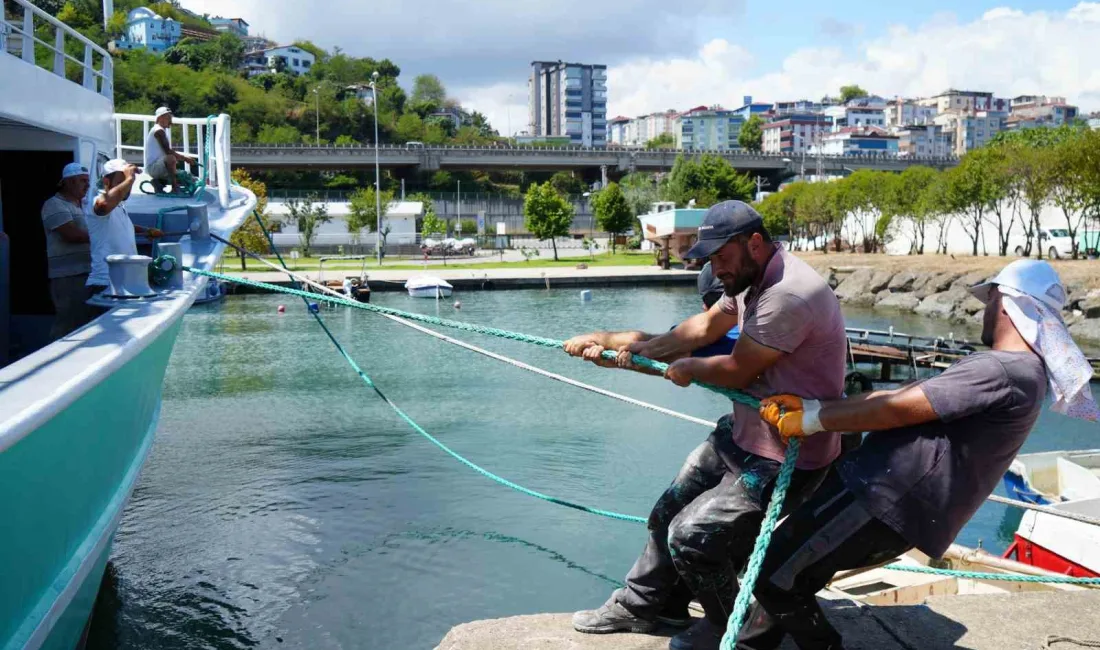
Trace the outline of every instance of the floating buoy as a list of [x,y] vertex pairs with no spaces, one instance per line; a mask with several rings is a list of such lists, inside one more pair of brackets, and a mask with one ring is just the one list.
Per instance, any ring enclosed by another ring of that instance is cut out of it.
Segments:
[[591,290],[581,290],[580,295],[582,302],[588,302],[592,300],[592,294]]
[[455,309],[461,309],[462,303],[461,305],[461,301],[455,301],[454,305],[453,305]]
[[281,313],[279,314],[285,313],[286,307],[285,309],[285,305],[280,304],[277,308],[277,313]]
[[314,302],[310,302],[312,303],[309,303],[308,308],[311,313],[315,314],[319,313],[319,307],[318,303]]

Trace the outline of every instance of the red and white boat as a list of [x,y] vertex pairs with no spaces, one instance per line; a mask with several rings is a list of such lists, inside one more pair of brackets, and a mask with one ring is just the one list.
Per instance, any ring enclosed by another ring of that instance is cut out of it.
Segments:
[[[1010,498],[1100,520],[1100,449],[1093,450],[1049,452],[1019,455],[1005,473],[1004,484]],[[1004,557],[1062,574],[1081,577],[1100,577],[1100,525],[1058,516],[1050,513],[1027,510],[1024,514],[1012,542]]]

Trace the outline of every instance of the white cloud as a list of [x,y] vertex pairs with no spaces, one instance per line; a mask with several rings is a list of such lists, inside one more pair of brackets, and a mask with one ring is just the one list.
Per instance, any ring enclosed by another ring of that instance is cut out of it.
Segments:
[[[993,9],[971,22],[961,23],[952,14],[937,14],[918,27],[892,26],[879,36],[864,41],[851,55],[837,47],[799,48],[787,56],[776,70],[759,72],[760,64],[746,48],[724,39],[711,39],[690,56],[640,57],[608,68],[609,116],[633,116],[674,108],[681,110],[699,105],[739,106],[745,94],[762,101],[818,98],[852,82],[886,97],[930,95],[951,87],[991,91],[1000,96],[1034,93],[1065,96],[1086,111],[1100,109],[1100,44],[1100,2],[1081,2],[1067,12],[1025,12],[1008,8]],[[506,131],[509,105],[513,132],[523,130],[527,112],[525,84],[499,84],[461,89],[455,96],[486,114],[502,133]]]
[[758,73],[751,53],[724,39],[711,40],[692,56],[663,59],[639,59],[609,68],[609,114],[636,115],[673,107],[682,109],[697,105],[718,103],[736,108],[745,94],[763,101],[821,97],[852,81],[885,97],[930,95],[949,87],[994,91],[999,96],[1035,93],[1064,96],[1089,111],[1100,107],[1100,37],[1100,2],[1083,2],[1066,12],[1025,12],[1004,8],[991,10],[972,22],[964,23],[945,13],[916,28],[896,26],[877,37],[864,41],[851,56],[836,48],[801,48],[788,55],[777,70]]

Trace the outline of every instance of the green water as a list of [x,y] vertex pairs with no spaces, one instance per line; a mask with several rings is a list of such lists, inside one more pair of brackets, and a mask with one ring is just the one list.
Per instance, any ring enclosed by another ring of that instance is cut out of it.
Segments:
[[[501,487],[463,467],[413,432],[349,370],[295,298],[248,295],[193,309],[186,317],[167,375],[157,441],[117,536],[112,561],[93,624],[89,648],[432,648],[452,625],[475,619],[597,606],[627,570],[645,540],[641,526],[596,517],[532,499]],[[324,311],[328,324],[383,390],[425,428],[477,463],[521,484],[567,499],[644,516],[689,451],[709,433],[705,428],[573,388],[472,353],[363,312]],[[666,329],[698,308],[696,295],[684,288],[594,290],[594,301],[585,305],[574,290],[463,293],[461,312],[443,302],[440,315],[557,338],[598,328]],[[662,379],[594,367],[555,351],[464,333],[455,336],[572,377],[700,417],[715,419],[728,410],[728,402],[699,388],[681,389]],[[1060,416],[1045,413],[1026,450],[1096,447],[1094,431]],[[969,524],[959,542],[1002,550],[1018,519],[989,504]],[[374,296],[380,304],[435,314],[437,304],[393,293]],[[944,324],[910,317],[896,326],[911,333],[945,334]],[[848,320],[860,328],[888,325],[882,314],[851,312]]]

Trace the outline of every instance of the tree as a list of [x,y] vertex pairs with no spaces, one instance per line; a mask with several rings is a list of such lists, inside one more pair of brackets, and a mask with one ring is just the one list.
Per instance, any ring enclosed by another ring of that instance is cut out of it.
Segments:
[[321,224],[330,222],[332,218],[328,215],[326,204],[317,202],[318,198],[317,194],[312,194],[302,201],[294,199],[288,200],[286,204],[289,220],[297,225],[304,256],[308,257],[310,253],[310,247],[315,236],[316,230]]
[[600,228],[611,235],[611,249],[614,254],[616,245],[615,240],[616,236],[625,233],[633,224],[633,212],[620,187],[617,183],[610,183],[607,187],[597,192],[592,201],[596,219]]
[[526,228],[540,241],[551,239],[555,261],[559,260],[555,238],[569,236],[574,214],[573,206],[560,195],[549,182],[541,184],[532,184],[525,195],[524,212]]
[[552,175],[549,182],[559,194],[565,196],[582,194],[590,189],[585,183],[570,172],[564,171],[559,171]]
[[668,132],[664,132],[646,142],[645,148],[649,150],[660,149],[671,149],[676,147],[674,134]]
[[1040,232],[1040,215],[1043,206],[1050,197],[1055,183],[1053,172],[1052,150],[1045,147],[1028,147],[1017,143],[1010,156],[1011,172],[1018,181],[1023,202],[1027,210],[1027,219],[1022,218],[1027,242],[1023,254],[1029,256],[1034,242],[1038,259],[1043,257],[1042,243],[1038,236]]
[[795,240],[794,232],[798,224],[796,207],[800,202],[809,183],[797,182],[786,185],[779,191],[770,194],[757,204],[756,208],[763,218],[764,227],[772,234],[787,233],[793,246]]
[[762,150],[763,124],[763,119],[758,115],[752,115],[744,123],[741,127],[738,138],[738,143],[742,149],[754,153],[758,153]]
[[[982,166],[984,173],[989,177],[988,207],[985,213],[985,221],[997,228],[998,237],[998,255],[1006,256],[1016,218],[1015,213],[1019,195],[1017,182],[1011,173],[1004,146],[995,144],[974,150],[966,155],[973,157],[973,162]],[[1010,212],[1004,211],[1007,206]]]
[[435,105],[436,109],[443,107],[446,97],[446,90],[439,78],[433,74],[422,74],[415,77],[413,83],[413,88],[410,100],[413,104],[424,104],[429,103]]
[[924,255],[927,228],[931,205],[927,200],[929,190],[937,181],[939,172],[931,168],[922,166],[910,166],[898,176],[895,182],[889,186],[886,200],[890,207],[889,211],[896,217],[902,218],[910,225],[911,239],[910,254]]
[[978,243],[982,233],[982,225],[987,211],[995,195],[995,189],[992,171],[983,160],[967,154],[957,166],[946,171],[945,199],[950,210],[959,214],[963,228],[972,242],[972,255],[978,256]]
[[665,200],[673,201],[680,205],[686,205],[694,199],[696,207],[708,207],[721,201],[730,200],[750,201],[756,187],[748,176],[737,172],[725,158],[711,154],[705,154],[696,159],[683,156],[678,156],[665,184],[662,189]]
[[1063,213],[1071,243],[1073,259],[1077,259],[1079,252],[1078,235],[1087,218],[1095,215],[1099,174],[1095,167],[1100,160],[1095,148],[1100,143],[1091,130],[1074,129],[1066,132],[1053,148],[1053,174],[1057,181],[1052,187],[1053,200]]
[[[365,229],[369,232],[375,232],[380,221],[382,225],[381,230],[378,234],[378,244],[384,252],[386,236],[391,232],[385,215],[394,199],[394,193],[390,191],[382,191],[377,202],[373,185],[361,189],[353,193],[349,198],[347,225],[348,232],[352,234],[358,244],[358,233]],[[380,217],[377,208],[380,203],[381,209]]]
[[[269,229],[278,225],[266,214],[266,208],[268,203],[266,186],[263,182],[252,179],[244,169],[234,169],[232,173],[232,179],[257,196],[257,202],[254,212],[247,217],[241,227],[236,230],[230,240],[232,244],[257,255],[263,255],[270,253],[270,242],[264,234],[255,215],[260,214]],[[246,271],[246,256],[238,251],[242,271]]]
[[864,253],[877,252],[879,242],[878,231],[878,217],[882,214],[880,209],[883,205],[884,173],[865,169],[856,171],[849,176],[837,182],[837,194],[838,206],[842,215],[840,227],[848,230],[851,249],[854,253],[858,242]]
[[850,84],[841,87],[839,91],[840,95],[839,99],[842,104],[846,104],[850,100],[863,97],[867,97],[870,94],[858,85],[854,84]]

